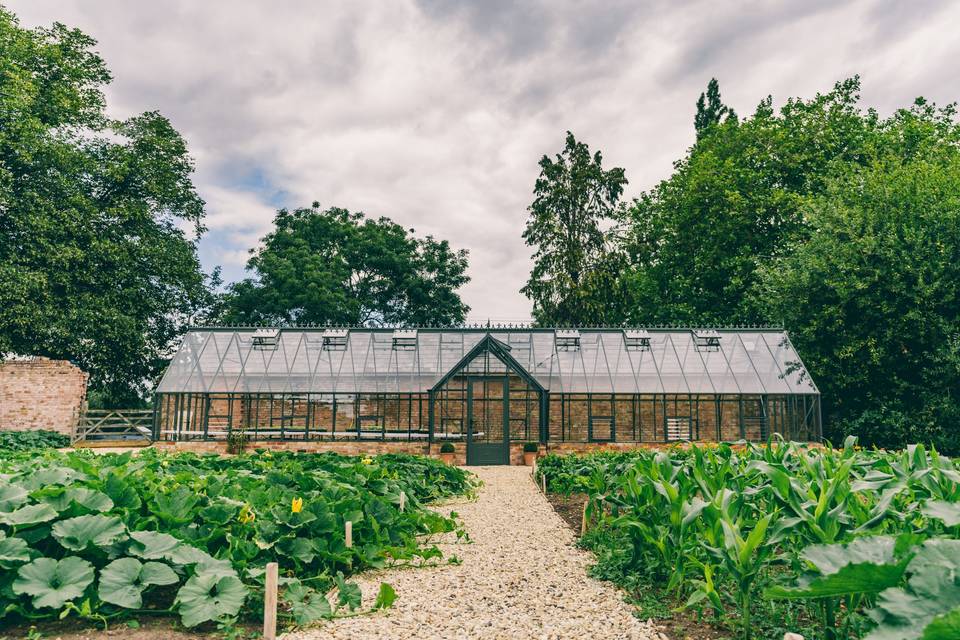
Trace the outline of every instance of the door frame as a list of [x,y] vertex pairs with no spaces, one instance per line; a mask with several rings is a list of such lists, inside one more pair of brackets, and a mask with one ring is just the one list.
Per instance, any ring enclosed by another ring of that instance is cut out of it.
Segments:
[[[466,377],[466,421],[467,425],[466,434],[466,465],[509,465],[510,463],[509,374],[501,376]],[[502,380],[503,423],[502,428],[503,437],[501,442],[478,442],[474,440],[474,383],[484,383],[487,380]]]

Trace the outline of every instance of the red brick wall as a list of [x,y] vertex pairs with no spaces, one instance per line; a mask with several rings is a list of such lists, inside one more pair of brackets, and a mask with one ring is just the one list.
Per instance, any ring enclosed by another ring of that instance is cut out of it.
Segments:
[[0,367],[0,430],[11,431],[40,430],[52,430],[68,435],[72,433],[78,416],[85,404],[88,374],[69,362],[42,358],[29,360],[1,362]]

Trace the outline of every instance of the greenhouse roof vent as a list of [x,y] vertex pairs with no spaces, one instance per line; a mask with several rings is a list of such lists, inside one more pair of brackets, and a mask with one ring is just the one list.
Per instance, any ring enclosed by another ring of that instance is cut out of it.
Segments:
[[251,338],[253,348],[261,350],[274,350],[277,348],[280,331],[278,328],[258,328],[253,334]]
[[349,337],[349,329],[324,329],[322,336],[322,349],[329,351],[346,351]]
[[695,347],[699,351],[719,351],[721,346],[720,341],[720,335],[718,331],[714,330],[694,330],[693,333]]
[[393,332],[392,348],[396,351],[411,351],[416,349],[418,332],[416,329],[398,329]]
[[578,351],[580,348],[580,331],[575,329],[555,329],[555,343],[557,351]]
[[626,329],[624,332],[624,344],[627,351],[649,351],[651,347],[651,340],[649,332],[644,329]]

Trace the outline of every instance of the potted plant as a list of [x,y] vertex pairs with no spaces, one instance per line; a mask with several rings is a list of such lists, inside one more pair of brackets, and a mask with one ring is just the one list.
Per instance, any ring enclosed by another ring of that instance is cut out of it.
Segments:
[[539,444],[536,442],[525,442],[523,445],[523,454],[524,464],[527,466],[533,466],[538,456]]
[[454,443],[446,442],[440,446],[440,456],[442,461],[447,464],[452,465],[455,463],[455,448],[453,444]]

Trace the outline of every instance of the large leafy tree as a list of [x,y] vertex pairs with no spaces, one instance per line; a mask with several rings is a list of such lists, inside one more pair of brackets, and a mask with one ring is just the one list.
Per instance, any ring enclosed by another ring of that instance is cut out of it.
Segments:
[[761,102],[753,116],[740,121],[730,118],[720,121],[713,106],[699,138],[686,157],[675,163],[674,174],[634,201],[619,230],[622,246],[631,259],[623,284],[637,303],[630,307],[630,322],[677,322],[695,324],[726,324],[764,319],[763,311],[756,308],[747,294],[757,281],[757,266],[779,256],[806,233],[805,204],[808,198],[822,193],[835,166],[860,163],[877,117],[871,112],[864,114],[857,106],[859,82],[856,78],[836,84],[833,90],[809,100],[790,100],[776,113],[769,97]]
[[564,150],[553,159],[545,155],[539,162],[541,170],[534,189],[534,200],[528,209],[530,214],[523,236],[527,245],[535,248],[533,268],[528,281],[521,291],[533,301],[533,317],[541,325],[596,325],[611,322],[621,312],[623,296],[615,295],[620,280],[617,276],[622,266],[622,256],[611,250],[606,229],[612,222],[627,179],[622,168],[604,169],[600,151],[591,154],[587,145],[579,141],[568,131]]
[[93,50],[95,42],[80,31],[56,24],[49,28],[23,29],[12,13],[0,8],[0,351],[70,359],[91,373],[92,395],[103,403],[122,405],[138,401],[150,380],[158,374],[173,343],[186,324],[210,303],[208,284],[197,259],[195,241],[202,229],[203,204],[191,183],[192,163],[183,140],[166,119],[152,111],[120,122],[106,116],[103,89],[111,77],[103,61]]
[[469,308],[460,299],[457,290],[468,282],[466,250],[452,250],[447,241],[439,241],[428,235],[422,239],[387,218],[369,219],[341,208],[321,210],[317,202],[312,207],[293,210],[280,209],[275,218],[275,229],[263,238],[262,246],[254,251],[246,267],[256,276],[234,284],[226,300],[225,320],[237,323],[307,323],[359,325],[399,324],[404,325],[445,325],[462,323]]
[[783,258],[761,266],[757,302],[767,306],[771,316],[784,318],[805,361],[815,373],[826,402],[828,434],[836,440],[850,432],[883,446],[902,446],[907,442],[932,441],[951,453],[960,453],[960,396],[960,131],[953,108],[938,110],[920,100],[913,109],[901,111],[879,123],[863,162],[844,165],[835,171],[822,194],[811,200],[808,207],[810,235]]

